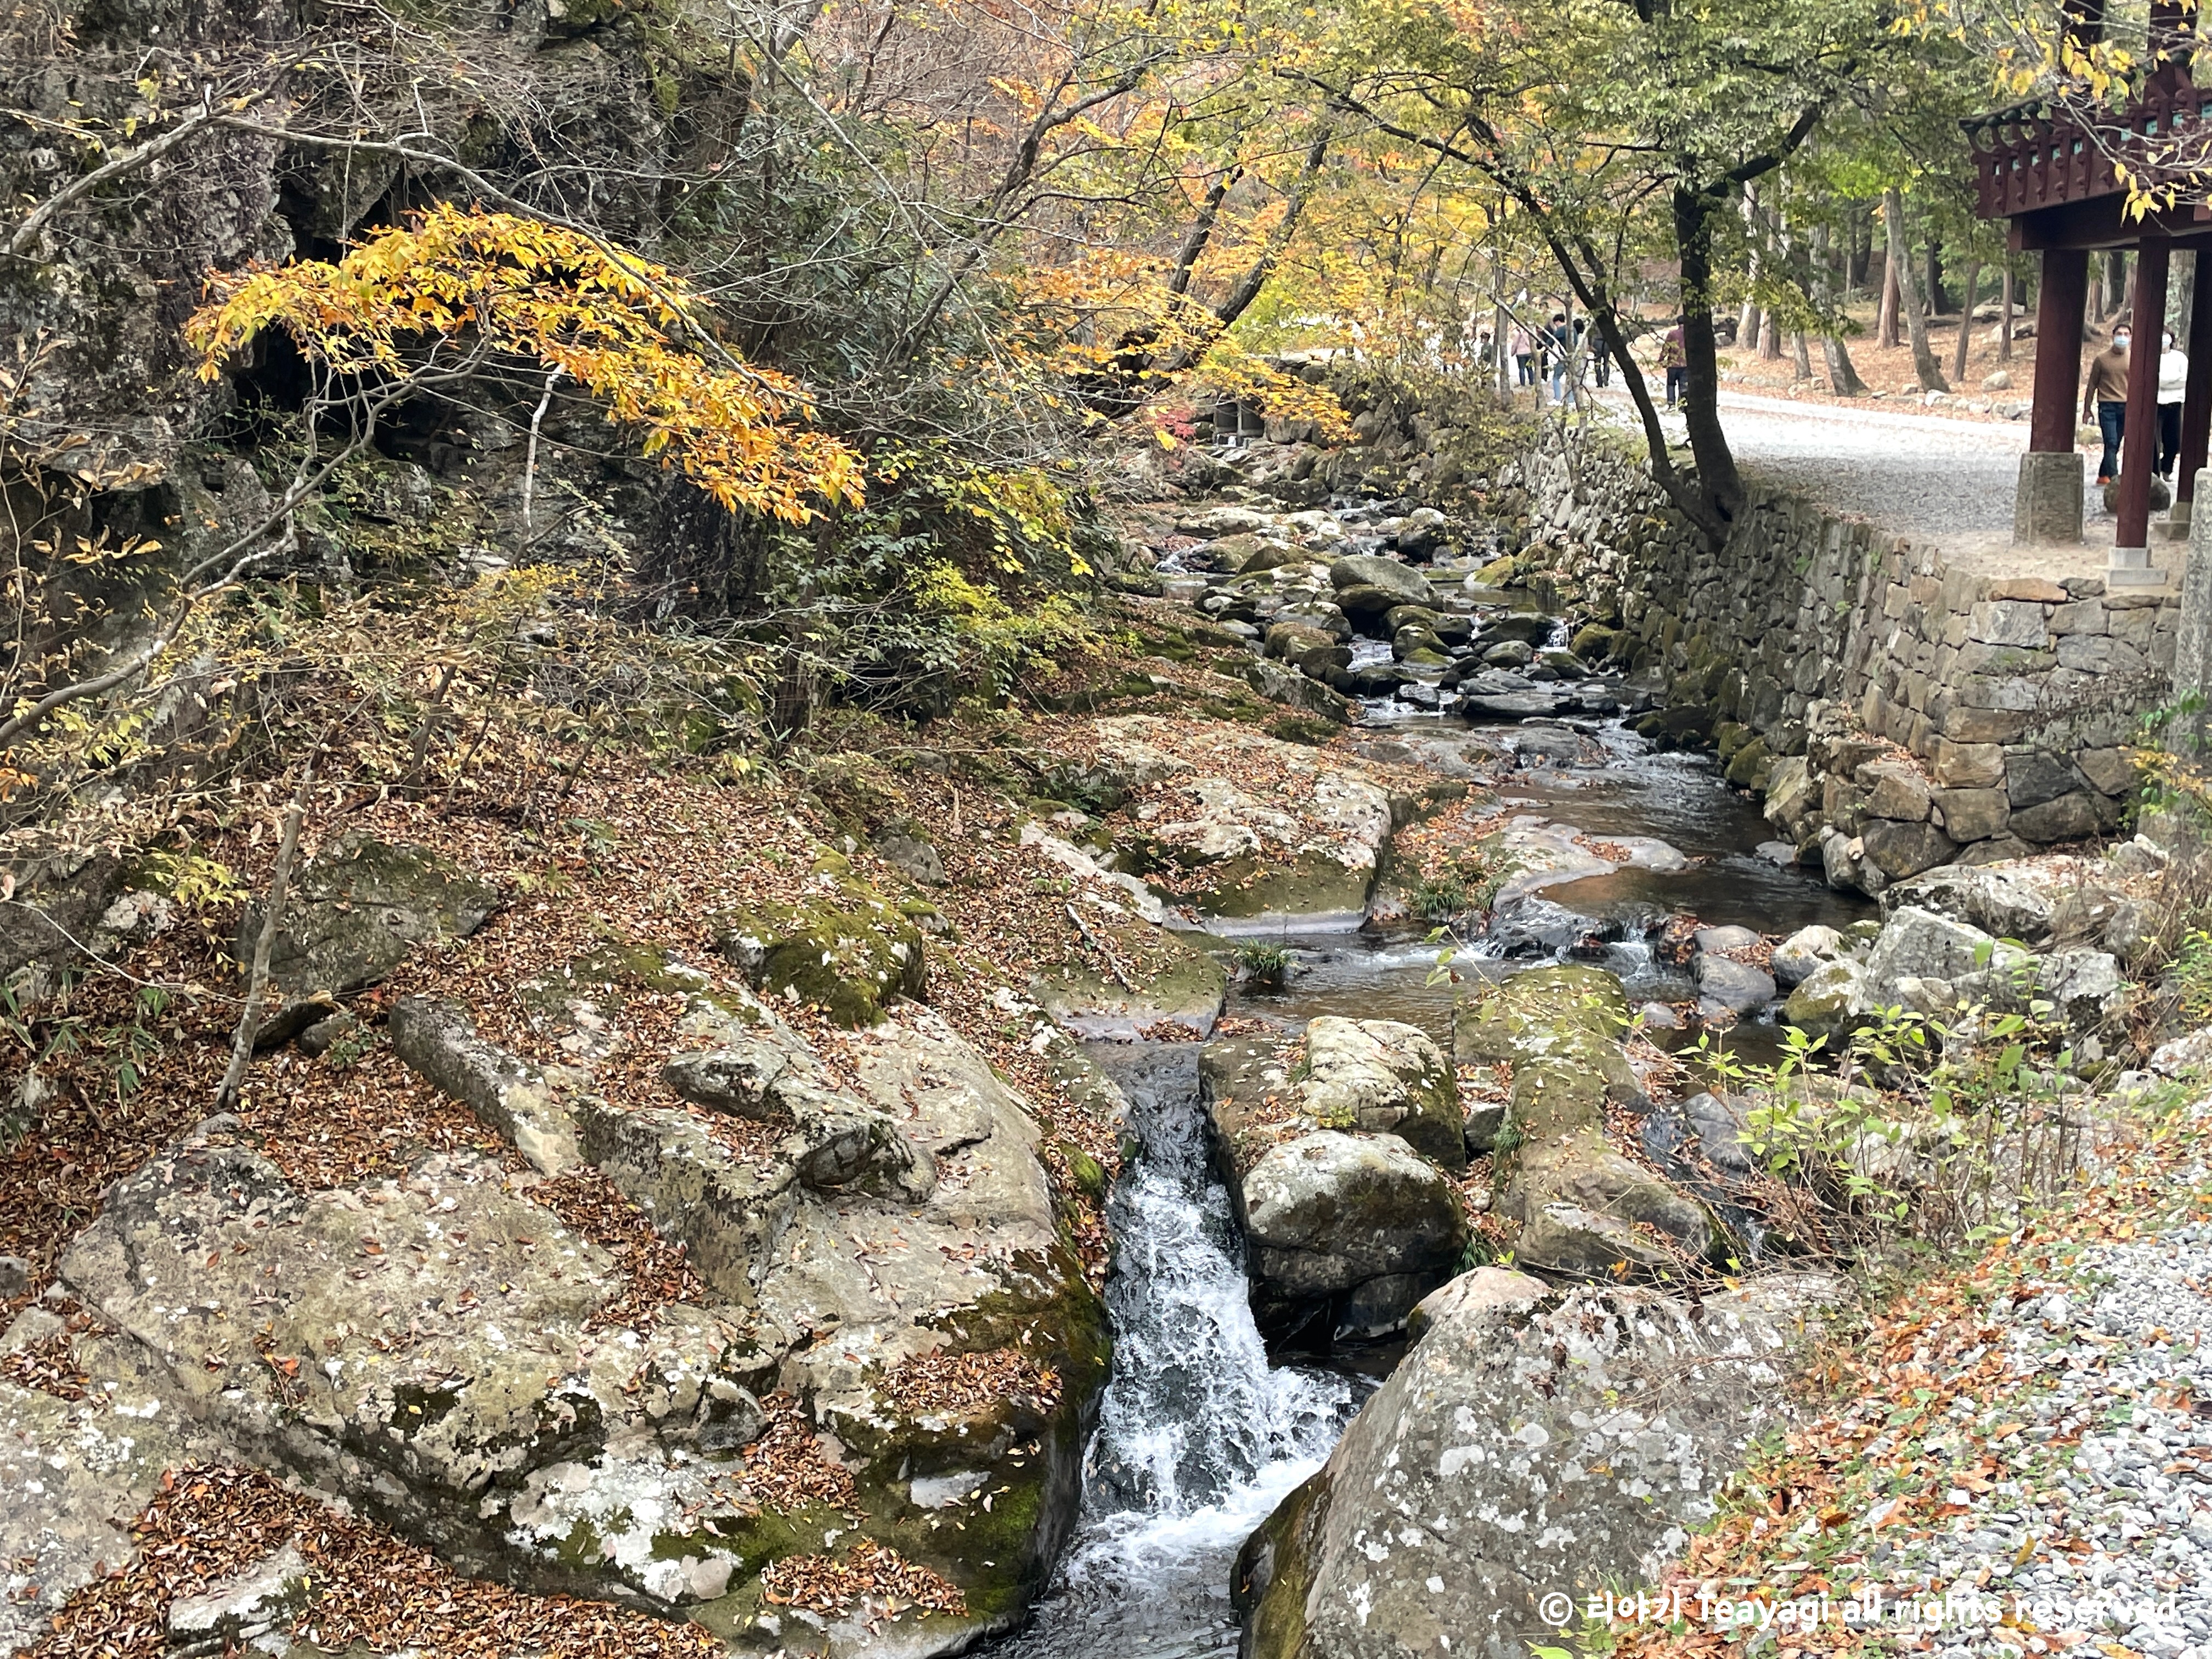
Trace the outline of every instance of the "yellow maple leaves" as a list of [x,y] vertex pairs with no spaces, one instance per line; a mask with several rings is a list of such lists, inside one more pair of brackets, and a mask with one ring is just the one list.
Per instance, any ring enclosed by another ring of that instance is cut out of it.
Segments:
[[204,380],[218,378],[224,361],[269,327],[279,328],[336,382],[463,371],[520,358],[562,374],[590,391],[614,421],[643,429],[642,453],[678,471],[724,506],[803,524],[817,515],[817,501],[858,503],[863,492],[860,457],[838,438],[802,425],[814,412],[803,386],[787,375],[744,363],[714,345],[699,298],[672,271],[585,234],[526,216],[461,209],[449,203],[431,207],[406,227],[380,232],[341,259],[253,266],[210,278],[209,301],[185,325]]

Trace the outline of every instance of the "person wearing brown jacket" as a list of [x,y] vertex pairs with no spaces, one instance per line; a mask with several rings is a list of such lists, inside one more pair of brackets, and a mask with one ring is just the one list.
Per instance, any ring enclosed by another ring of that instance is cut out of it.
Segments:
[[2109,347],[2091,359],[2086,378],[2082,412],[2084,422],[2094,418],[2099,427],[2104,447],[2096,479],[2099,487],[2112,482],[2118,473],[2128,392],[2130,331],[2125,324],[2115,328]]

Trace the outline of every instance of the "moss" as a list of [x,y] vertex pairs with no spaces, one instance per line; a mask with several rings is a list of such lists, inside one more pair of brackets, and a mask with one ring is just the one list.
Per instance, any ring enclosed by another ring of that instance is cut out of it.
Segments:
[[1631,1098],[1639,1088],[1617,1038],[1628,1022],[1627,998],[1618,979],[1601,969],[1562,966],[1520,975],[1462,1002],[1455,1013],[1454,1053],[1460,1064],[1510,1061],[1516,1067],[1508,1127],[1520,1142],[1549,1142],[1600,1123],[1607,1100]]
[[884,1004],[896,996],[920,999],[927,990],[927,964],[922,932],[913,912],[848,875],[849,863],[833,853],[817,863],[817,871],[836,878],[836,894],[795,905],[766,902],[724,912],[714,921],[718,947],[738,962],[757,989],[787,995],[825,1012],[835,1022],[855,1029],[880,1022]]
[[1283,1501],[1246,1542],[1239,1552],[1231,1581],[1231,1603],[1244,1622],[1243,1655],[1249,1659],[1296,1659],[1306,1651],[1305,1608],[1310,1589],[1316,1534],[1327,1515],[1330,1483],[1326,1469],[1308,1480]]
[[1056,1144],[1056,1148],[1066,1163],[1079,1191],[1092,1201],[1103,1203],[1106,1198],[1109,1182],[1103,1167],[1072,1141],[1062,1141]]

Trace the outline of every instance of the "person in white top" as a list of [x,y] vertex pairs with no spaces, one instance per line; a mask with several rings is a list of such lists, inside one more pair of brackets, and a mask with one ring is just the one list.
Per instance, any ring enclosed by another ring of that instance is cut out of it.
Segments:
[[2159,365],[2158,400],[2158,473],[2170,483],[2179,450],[2183,409],[2189,368],[2187,355],[2175,348],[2174,337],[2170,331],[2164,332]]

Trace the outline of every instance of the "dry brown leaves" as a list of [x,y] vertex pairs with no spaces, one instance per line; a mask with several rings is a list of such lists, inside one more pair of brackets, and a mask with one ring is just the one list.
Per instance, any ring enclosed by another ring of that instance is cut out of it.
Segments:
[[682,1247],[662,1238],[639,1206],[622,1194],[599,1170],[586,1167],[533,1185],[526,1194],[531,1200],[553,1212],[565,1224],[613,1255],[626,1288],[590,1316],[587,1330],[627,1328],[643,1334],[650,1332],[662,1307],[676,1301],[705,1304],[708,1288],[690,1264]]
[[793,1396],[777,1391],[759,1401],[769,1422],[758,1439],[744,1448],[744,1472],[729,1480],[736,1503],[793,1514],[817,1504],[838,1508],[858,1518],[859,1500],[851,1472],[824,1457],[817,1432]]
[[0,1378],[70,1401],[82,1400],[88,1390],[89,1376],[76,1366],[70,1335],[58,1332],[0,1356]]
[[865,1598],[879,1602],[892,1620],[908,1609],[964,1617],[968,1609],[961,1589],[932,1571],[906,1559],[892,1548],[863,1538],[843,1561],[820,1556],[793,1556],[776,1561],[761,1576],[764,1599],[773,1605],[793,1606],[832,1618],[849,1611]]
[[978,1353],[940,1352],[908,1358],[886,1373],[879,1382],[880,1392],[901,1410],[914,1414],[972,1413],[1006,1400],[1020,1400],[1041,1413],[1050,1414],[1060,1402],[1061,1382],[1056,1371],[1009,1347]]
[[203,1593],[290,1541],[308,1562],[315,1598],[294,1623],[295,1636],[332,1650],[358,1642],[378,1650],[413,1648],[441,1656],[538,1654],[548,1659],[706,1659],[726,1650],[708,1632],[593,1601],[533,1594],[459,1576],[425,1551],[368,1522],[336,1514],[259,1471],[202,1465],[165,1475],[163,1489],[131,1528],[139,1557],[131,1565],[94,1580],[72,1595],[54,1618],[52,1632],[24,1653],[24,1659],[156,1659],[168,1652],[167,1612],[173,1601]]

